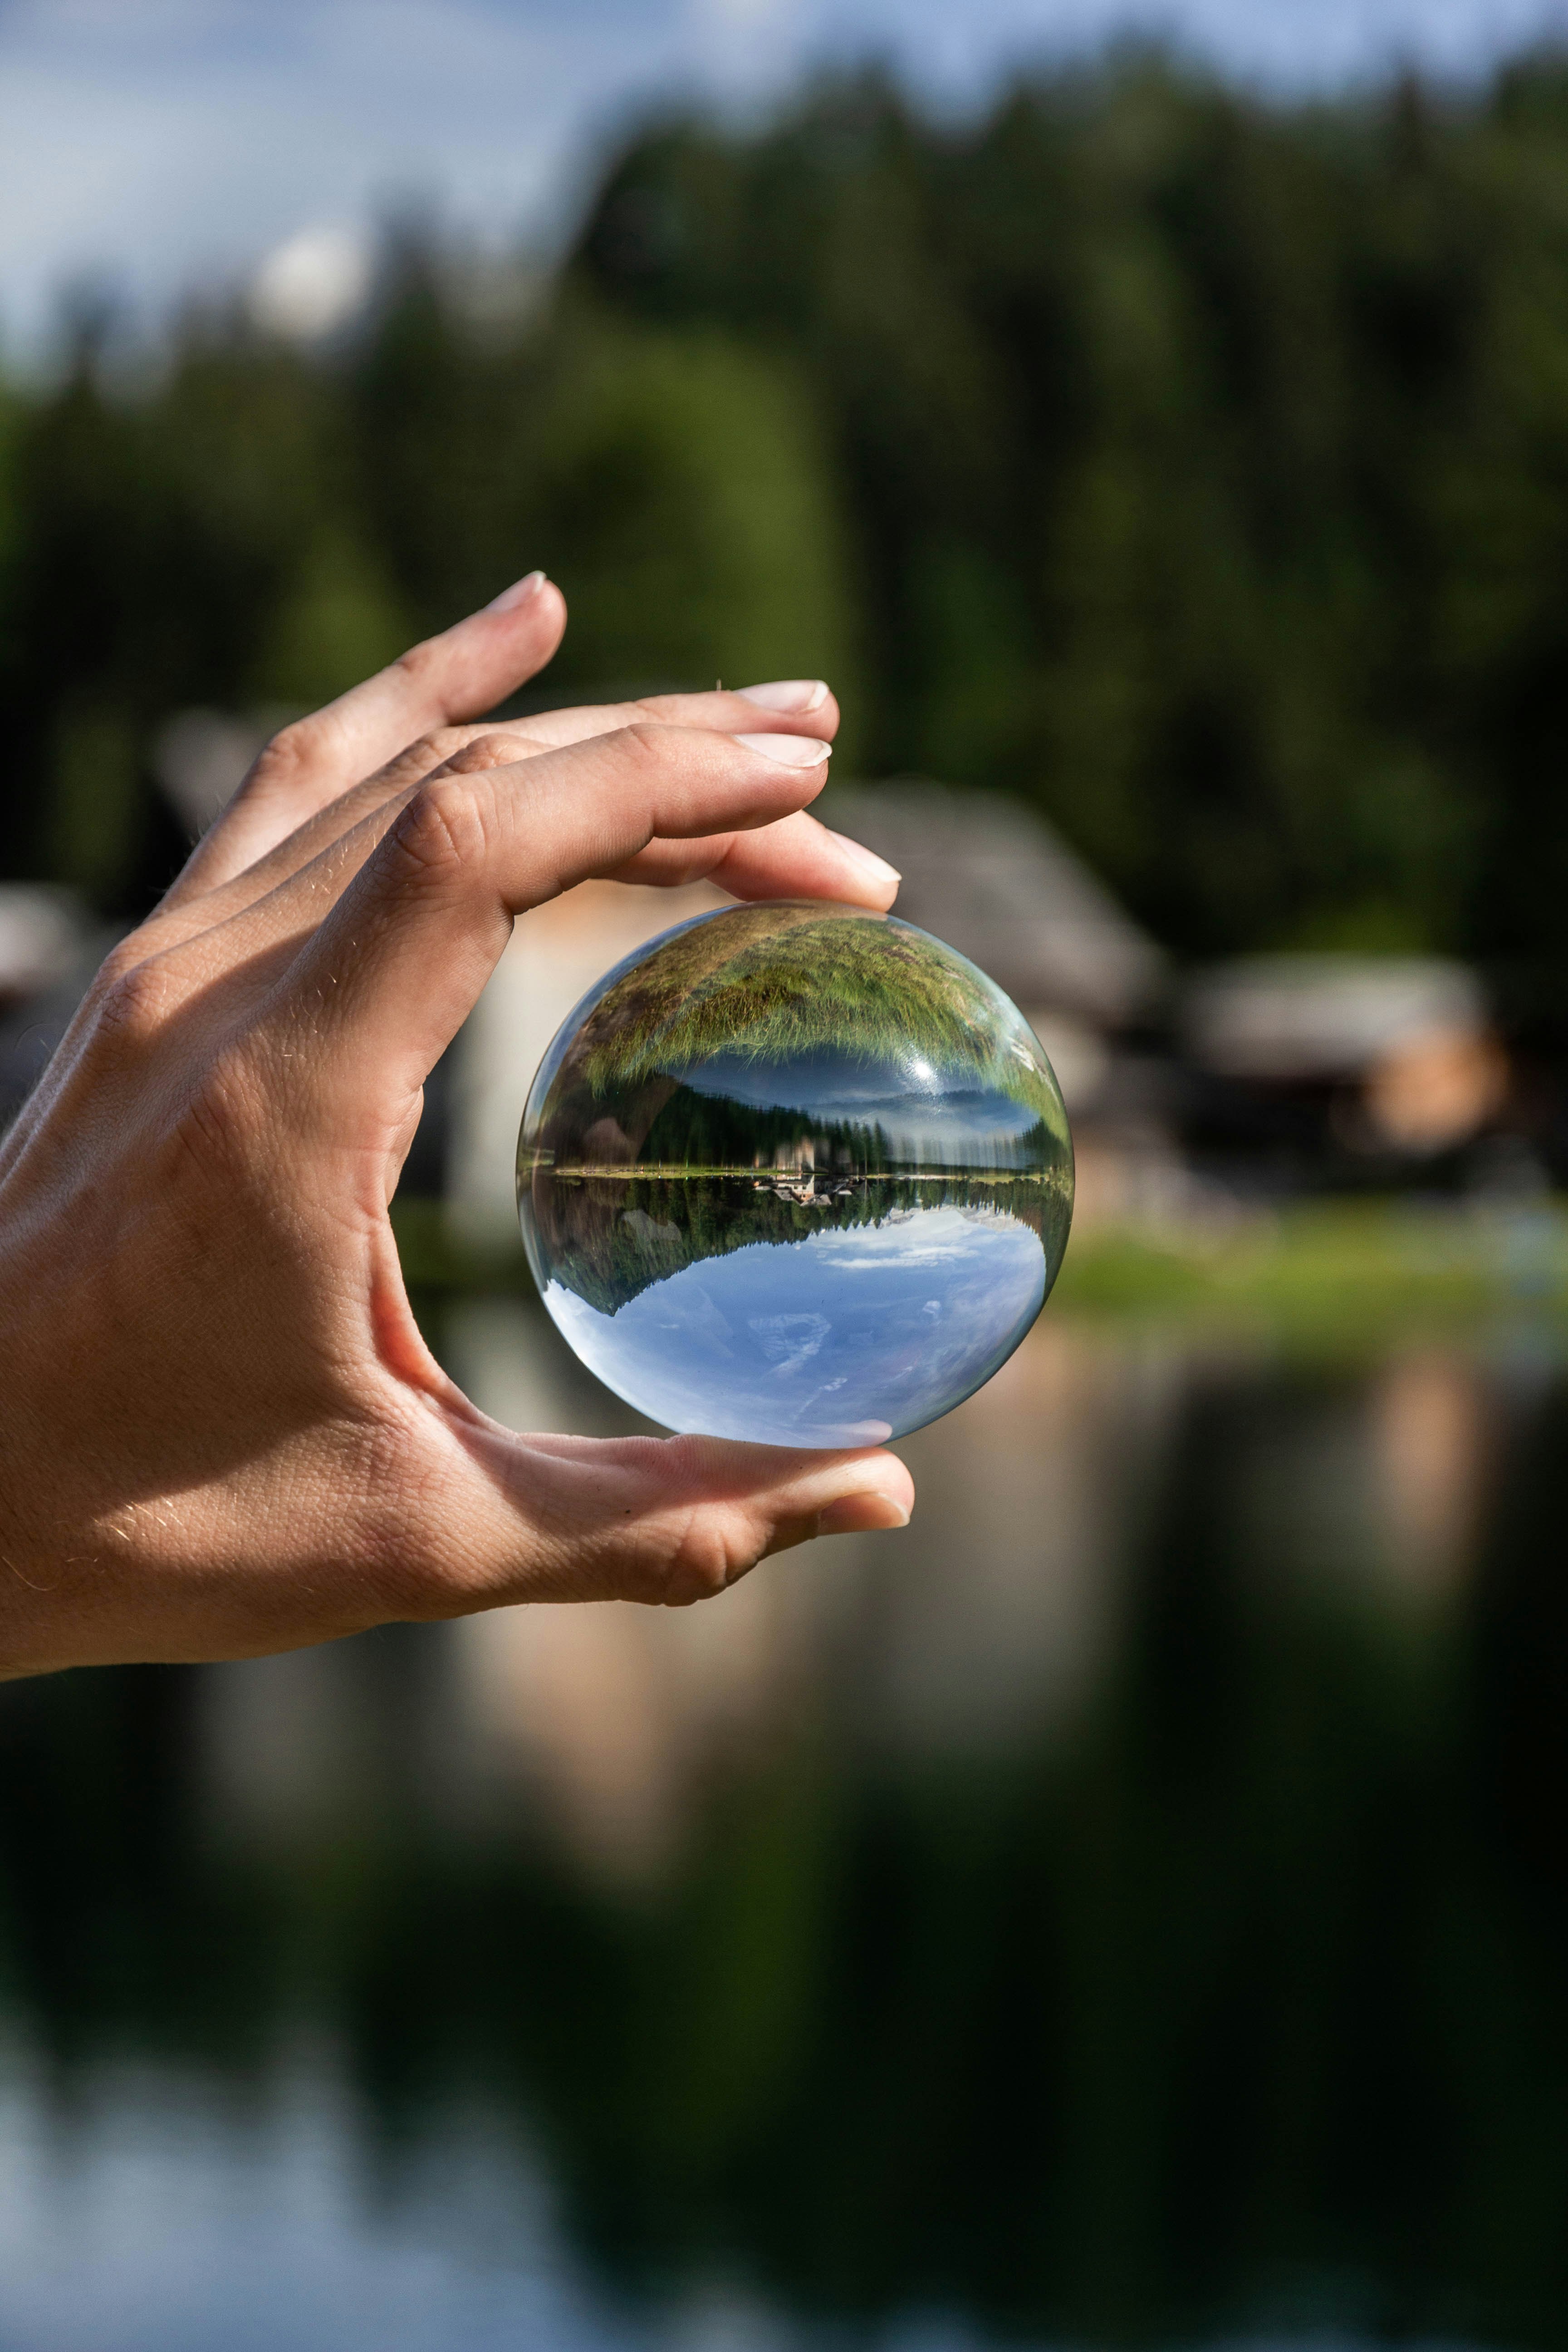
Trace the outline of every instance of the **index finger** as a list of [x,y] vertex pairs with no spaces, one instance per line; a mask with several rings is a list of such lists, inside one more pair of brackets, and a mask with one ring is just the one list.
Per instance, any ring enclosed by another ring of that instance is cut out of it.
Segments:
[[196,848],[169,901],[227,882],[416,740],[454,721],[476,719],[509,695],[552,657],[565,627],[565,604],[559,590],[541,572],[530,574],[489,605],[405,653],[382,671],[310,716],[286,728],[266,747],[231,803]]

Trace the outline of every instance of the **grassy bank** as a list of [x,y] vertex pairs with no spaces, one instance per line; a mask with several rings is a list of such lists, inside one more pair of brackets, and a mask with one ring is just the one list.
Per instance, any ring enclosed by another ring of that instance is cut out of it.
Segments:
[[[1568,1333],[1568,1205],[1552,1203],[1507,1210],[1408,1202],[1303,1203],[1277,1213],[1248,1215],[1226,1225],[1090,1228],[1075,1234],[1053,1297],[1052,1314],[1266,1329],[1307,1343],[1343,1344],[1373,1339],[1394,1328],[1471,1329],[1504,1320],[1533,1322]],[[394,1219],[408,1280],[426,1292],[531,1289],[521,1244],[478,1251],[453,1239],[438,1203],[416,1200],[395,1207]]]
[[1554,1203],[1505,1210],[1405,1202],[1304,1203],[1224,1226],[1092,1229],[1074,1238],[1055,1296],[1058,1312],[1269,1327],[1287,1336],[1351,1340],[1408,1327],[1466,1328],[1507,1318],[1568,1326],[1568,1213]]

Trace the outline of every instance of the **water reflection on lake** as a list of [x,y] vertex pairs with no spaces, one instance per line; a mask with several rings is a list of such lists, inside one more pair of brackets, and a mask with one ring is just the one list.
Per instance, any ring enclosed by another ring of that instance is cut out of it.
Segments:
[[[904,1445],[921,1493],[910,1532],[808,1547],[695,1612],[540,1609],[217,1670],[81,1675],[0,1692],[5,2055],[0,2124],[0,2347],[6,2352],[182,2352],[184,2347],[704,2347],[1437,2343],[1552,2346],[1568,2333],[1568,1584],[1561,1555],[1568,1391],[1554,1348],[1530,1329],[1392,1340],[1375,1360],[1284,1357],[1265,1344],[1047,1316],[988,1390]],[[431,1328],[479,1401],[515,1426],[612,1430],[635,1424],[572,1360],[531,1300],[448,1302]]]

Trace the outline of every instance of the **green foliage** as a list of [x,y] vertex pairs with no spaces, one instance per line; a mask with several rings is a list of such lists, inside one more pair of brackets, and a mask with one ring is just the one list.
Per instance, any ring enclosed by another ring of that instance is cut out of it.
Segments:
[[51,874],[89,897],[111,896],[121,875],[132,864],[138,844],[137,747],[125,715],[116,708],[88,708],[61,711],[52,749],[53,786],[47,845]]
[[1521,64],[1472,100],[1438,102],[1412,83],[1340,107],[1273,108],[1139,56],[1019,87],[970,132],[936,131],[875,80],[822,92],[762,138],[728,138],[695,120],[648,133],[612,172],[578,250],[576,278],[632,316],[725,324],[785,343],[810,371],[837,448],[868,584],[869,765],[917,767],[1037,798],[1168,939],[1199,951],[1346,937],[1531,959],[1539,982],[1558,972],[1565,835],[1545,804],[1562,768],[1568,468],[1568,218],[1562,206],[1568,79],[1551,59]]
[[811,409],[790,371],[710,331],[688,335],[570,330],[537,425],[537,474],[529,550],[566,590],[574,622],[556,670],[563,687],[640,692],[677,679],[702,684],[831,673],[852,697],[853,653],[839,522]]
[[1206,1235],[1199,1230],[1092,1227],[1074,1236],[1055,1297],[1056,1311],[1135,1318],[1192,1332],[1216,1331],[1261,1339],[1302,1356],[1355,1360],[1385,1349],[1394,1332],[1407,1345],[1438,1334],[1473,1339],[1489,1330],[1531,1331],[1531,1342],[1556,1347],[1568,1305],[1568,1221],[1555,1210],[1536,1205],[1489,1213],[1419,1204],[1344,1202],[1300,1204],[1278,1219],[1263,1215]]
[[269,636],[279,635],[342,477],[330,386],[309,369],[242,338],[192,337],[156,389],[138,399],[112,395],[90,346],[57,393],[32,404],[20,427],[16,467],[16,549],[12,570],[13,627],[5,679],[7,732],[30,790],[19,795],[4,848],[7,871],[81,880],[109,907],[126,906],[165,879],[181,853],[180,835],[153,797],[145,763],[153,733],[174,710],[194,704],[244,707],[256,690]]
[[304,546],[298,569],[266,625],[249,686],[257,702],[316,708],[395,658],[412,639],[410,624],[380,568],[363,548],[342,528],[328,526],[318,531]]
[[561,1066],[558,1087],[584,1079],[597,1097],[657,1072],[686,1073],[717,1052],[758,1066],[823,1052],[875,1066],[917,1051],[940,1068],[998,1088],[1054,1121],[1060,1118],[1059,1098],[1027,1031],[994,983],[965,961],[911,926],[873,916],[825,915],[810,903],[785,901],[745,907],[685,925],[611,986],[583,1022]]
[[542,690],[548,701],[791,673],[852,677],[855,658],[837,512],[811,409],[788,365],[707,330],[670,334],[548,312],[496,343],[464,317],[412,253],[353,364],[309,364],[237,330],[211,326],[190,333],[151,393],[113,394],[90,348],[57,394],[35,403],[19,428],[14,656],[4,687],[14,740],[43,794],[20,808],[5,850],[8,870],[77,879],[108,906],[132,904],[165,878],[179,845],[152,795],[145,761],[159,723],[186,705],[306,708],[325,700],[541,562],[563,583],[575,612],[567,650]]
[[9,604],[11,567],[15,560],[18,537],[16,507],[16,473],[19,442],[25,412],[20,402],[5,387],[0,384],[0,597]]
[[[96,873],[100,898],[134,903],[174,846],[155,817],[143,763],[156,725],[181,705],[310,702],[542,562],[567,590],[574,624],[543,697],[828,673],[848,706],[847,757],[868,773],[920,770],[1023,795],[1051,814],[1157,931],[1188,952],[1341,941],[1469,952],[1511,971],[1524,1002],[1568,1006],[1568,835],[1558,812],[1568,732],[1560,683],[1568,654],[1568,67],[1533,57],[1465,98],[1404,84],[1336,105],[1274,106],[1131,52],[1099,68],[1022,81],[971,127],[934,126],[876,79],[819,89],[759,133],[672,120],[633,139],[609,169],[559,282],[479,315],[451,257],[406,236],[390,248],[383,298],[353,349],[307,360],[222,319],[184,329],[150,386],[117,390],[89,339],[60,386],[0,414],[0,551],[12,620],[2,689],[24,793],[5,835],[9,871]],[[115,733],[90,817],[79,751],[85,724]]]

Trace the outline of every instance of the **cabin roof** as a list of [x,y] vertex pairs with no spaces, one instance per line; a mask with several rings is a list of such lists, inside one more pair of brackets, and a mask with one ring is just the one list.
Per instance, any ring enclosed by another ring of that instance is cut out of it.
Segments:
[[1487,1024],[1487,1006],[1479,978],[1467,967],[1449,959],[1367,956],[1324,951],[1245,958],[1213,968],[1189,985],[1183,1010],[1182,1034],[1187,1053],[1199,1066],[1228,1076],[1287,1080],[1346,1078],[1362,1075],[1383,1056],[1418,1039],[1479,1034]]

